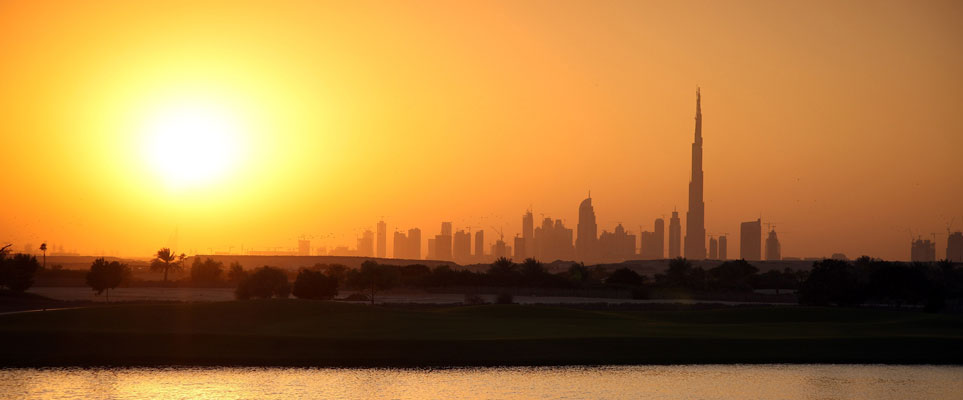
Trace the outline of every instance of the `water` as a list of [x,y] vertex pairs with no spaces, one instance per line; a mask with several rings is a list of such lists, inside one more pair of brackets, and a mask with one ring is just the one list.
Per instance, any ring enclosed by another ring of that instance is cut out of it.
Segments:
[[684,366],[569,367],[547,368],[466,368],[433,370],[417,369],[314,369],[292,368],[100,368],[0,369],[0,399],[741,399],[878,399],[963,399],[963,366],[813,365],[731,365],[703,366]]

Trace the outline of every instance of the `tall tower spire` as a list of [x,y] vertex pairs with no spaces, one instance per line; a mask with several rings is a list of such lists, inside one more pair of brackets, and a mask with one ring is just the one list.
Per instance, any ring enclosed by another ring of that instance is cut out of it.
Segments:
[[691,178],[689,186],[689,205],[686,217],[686,226],[684,254],[686,258],[700,260],[706,258],[706,251],[704,217],[704,213],[702,155],[702,129],[701,96],[700,90],[697,86],[696,95],[696,107],[694,141],[692,145],[692,165]]

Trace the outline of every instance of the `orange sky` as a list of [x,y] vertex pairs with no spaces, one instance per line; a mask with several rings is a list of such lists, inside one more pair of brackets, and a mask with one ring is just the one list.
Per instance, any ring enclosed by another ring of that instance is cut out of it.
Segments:
[[[963,42],[963,5],[959,2],[584,1],[372,2],[136,2],[0,1],[0,167],[4,181],[0,211],[0,240],[16,246],[44,241],[82,252],[145,256],[168,242],[175,229],[181,251],[291,248],[300,234],[315,238],[315,245],[353,245],[356,236],[384,216],[390,231],[416,226],[433,236],[443,220],[492,232],[492,226],[518,233],[525,208],[576,225],[577,205],[591,189],[601,231],[621,222],[634,233],[677,207],[685,215],[696,85],[702,86],[704,116],[706,228],[710,234],[730,234],[729,256],[737,255],[739,222],[759,218],[776,222],[785,256],[869,255],[891,259],[908,259],[910,234],[937,232],[937,256],[944,254],[946,223],[955,216],[955,230],[963,229]],[[231,162],[214,177],[183,185],[149,160],[173,160],[189,175],[207,151],[189,140],[150,150],[144,131],[172,105],[197,104],[222,111],[237,129],[228,134]]]

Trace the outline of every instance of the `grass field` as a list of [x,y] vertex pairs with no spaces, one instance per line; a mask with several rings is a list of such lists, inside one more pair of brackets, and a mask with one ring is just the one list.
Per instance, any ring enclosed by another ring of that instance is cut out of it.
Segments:
[[657,311],[603,311],[561,307],[505,305],[442,307],[388,307],[296,300],[118,305],[0,316],[0,366],[102,365],[265,365],[388,366],[528,365],[680,363],[963,363],[963,316],[866,309],[779,307],[733,307],[708,310]]

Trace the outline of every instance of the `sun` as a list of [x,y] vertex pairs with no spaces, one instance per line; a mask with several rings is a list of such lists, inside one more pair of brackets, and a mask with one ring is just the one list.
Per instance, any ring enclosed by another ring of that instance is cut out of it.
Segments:
[[143,127],[143,154],[151,170],[173,187],[188,187],[215,183],[224,178],[236,169],[239,164],[244,136],[243,129],[238,116],[226,107],[215,103],[189,100],[175,102],[156,108],[145,120]]

